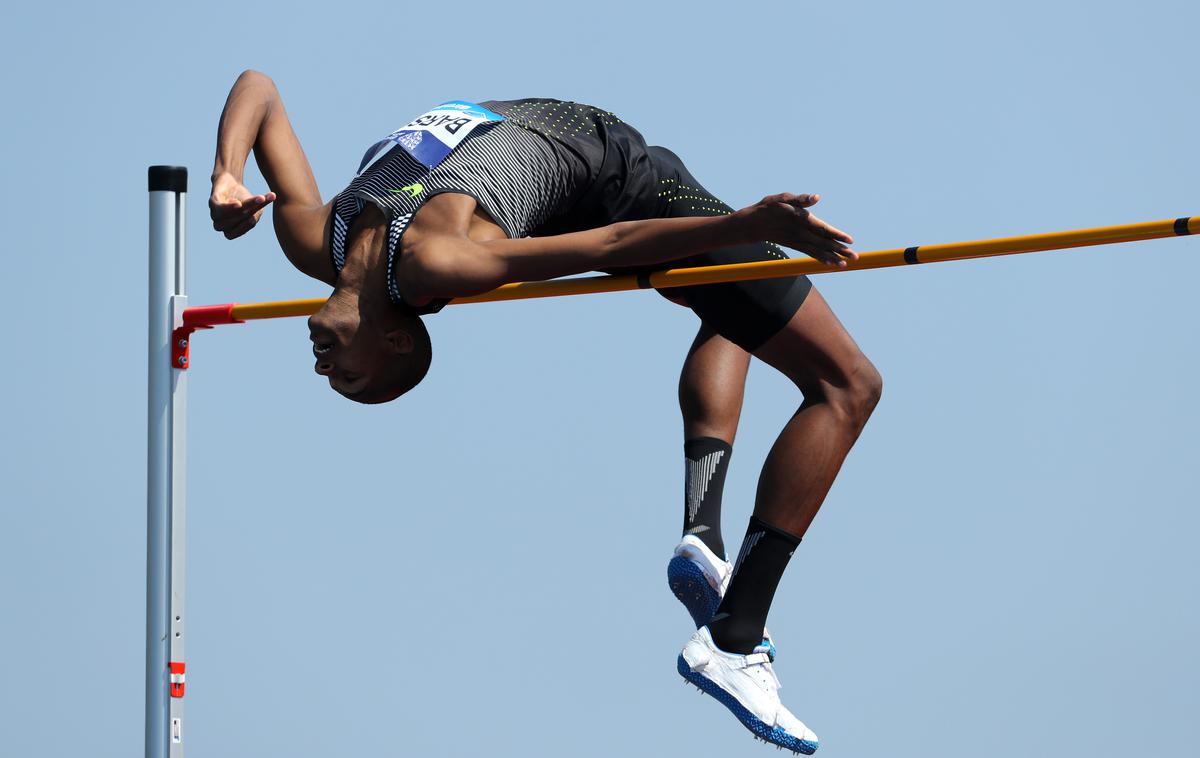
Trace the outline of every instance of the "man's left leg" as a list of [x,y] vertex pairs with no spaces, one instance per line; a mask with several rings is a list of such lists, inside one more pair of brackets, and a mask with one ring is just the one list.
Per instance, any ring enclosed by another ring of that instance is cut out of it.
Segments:
[[789,324],[757,350],[755,354],[794,382],[803,395],[803,403],[784,428],[768,456],[760,477],[755,509],[727,592],[709,630],[715,644],[726,652],[749,654],[759,645],[774,592],[791,555],[815,517],[846,456],[869,419],[881,393],[882,382],[876,369],[865,357],[817,291],[813,290]]
[[775,591],[792,554],[819,509],[847,454],[860,434],[878,401],[883,382],[817,291],[812,291],[784,328],[756,349],[754,354],[795,382],[805,399],[784,428],[764,464],[754,511],[729,585],[715,617],[692,637],[677,661],[681,675],[731,709],[739,719],[760,738],[797,752],[810,753],[817,749],[817,737],[779,702],[778,684],[761,637]]

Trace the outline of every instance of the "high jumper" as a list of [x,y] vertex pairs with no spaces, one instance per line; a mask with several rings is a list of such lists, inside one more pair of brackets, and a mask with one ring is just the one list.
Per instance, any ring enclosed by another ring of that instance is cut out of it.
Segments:
[[[325,202],[272,80],[251,70],[237,78],[220,119],[210,201],[213,227],[232,240],[249,232],[272,202],[274,227],[283,252],[298,270],[335,288],[327,302],[309,321],[316,370],[338,393],[362,403],[388,402],[413,389],[426,375],[433,349],[421,316],[437,312],[449,299],[488,292],[508,282],[549,279],[591,271],[646,273],[668,262],[684,267],[782,259],[785,245],[834,267],[856,259],[851,237],[810,213],[818,195],[782,193],[736,212],[705,189],[672,151],[647,144],[639,132],[606,109],[549,99],[446,103],[419,115],[369,148],[348,187]],[[806,755],[817,749],[817,736],[781,704],[765,622],[779,579],[882,393],[882,378],[807,279],[801,276],[672,289],[666,296],[698,314],[700,327],[684,363],[679,388],[686,466],[683,535],[669,562],[669,583],[697,628],[677,659],[679,674],[728,707],[757,737]],[[722,490],[739,419],[751,355],[782,372],[803,394],[764,463],[754,509],[736,564],[728,562],[720,524]],[[251,149],[270,191],[253,193],[241,181]]]
[[[316,369],[338,393],[364,403],[388,402],[417,386],[427,371],[433,351],[421,318],[450,302],[473,302],[648,287],[693,310],[702,322],[679,379],[685,459],[683,534],[668,564],[668,583],[697,628],[676,661],[679,674],[730,709],[757,737],[802,754],[817,750],[817,736],[782,705],[772,664],[776,650],[764,626],[778,581],[881,394],[882,380],[803,273],[930,262],[1190,234],[1194,219],[885,251],[858,256],[849,235],[811,215],[818,195],[778,194],[736,212],[705,191],[672,151],[647,144],[638,132],[605,109],[554,100],[451,102],[433,108],[370,146],[349,186],[325,204],[273,82],[248,70],[233,84],[220,123],[209,204],[214,227],[232,240],[250,231],[273,202],[275,230],[284,253],[299,270],[334,287],[329,300],[188,308],[182,291],[182,198],[187,172],[169,167],[151,168],[151,435],[147,657],[147,756],[168,744],[173,757],[182,738],[176,701],[167,709],[156,688],[169,666],[171,698],[183,697],[182,612],[182,569],[171,550],[182,552],[182,466],[170,441],[182,442],[182,379],[156,371],[165,344],[174,369],[187,368],[187,337],[193,329],[245,319],[308,314]],[[804,396],[762,466],[755,508],[735,563],[727,561],[720,525],[721,495],[738,423],[751,354],[790,378]],[[242,172],[251,149],[271,191],[255,194],[242,183]],[[625,275],[556,282],[544,281],[595,269]],[[779,245],[799,250],[813,260],[789,260]],[[174,243],[176,262],[154,263]],[[156,313],[169,298],[171,318],[164,324]]]

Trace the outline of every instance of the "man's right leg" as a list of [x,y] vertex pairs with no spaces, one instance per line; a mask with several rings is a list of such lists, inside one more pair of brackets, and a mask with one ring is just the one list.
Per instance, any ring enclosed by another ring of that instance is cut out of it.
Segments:
[[679,383],[679,403],[683,419],[686,460],[684,534],[695,534],[715,553],[724,557],[725,552],[720,525],[720,509],[724,480],[741,413],[750,354],[735,344],[717,334],[711,327],[702,324],[685,360]]
[[684,363],[679,384],[679,402],[683,417],[685,469],[682,536],[667,567],[669,588],[691,615],[696,628],[707,623],[715,613],[732,573],[721,534],[721,507],[723,490],[741,410],[750,356],[745,350],[722,337],[707,325],[702,325]]

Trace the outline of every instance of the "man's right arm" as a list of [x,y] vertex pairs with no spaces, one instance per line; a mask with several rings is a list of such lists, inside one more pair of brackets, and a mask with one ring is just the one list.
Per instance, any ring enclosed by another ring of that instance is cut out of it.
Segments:
[[[405,300],[417,306],[433,299],[476,295],[510,282],[546,280],[588,271],[652,267],[695,254],[746,243],[774,242],[802,252],[830,266],[844,266],[858,257],[851,237],[807,211],[820,200],[818,195],[784,193],[765,197],[762,201],[729,215],[659,218],[620,222],[584,231],[542,237],[506,238],[475,241],[460,230],[427,227],[419,213],[405,233],[403,255],[398,265],[398,283]],[[431,206],[440,199],[435,197],[426,204]]]
[[[276,87],[270,78],[258,72],[247,71],[240,75],[230,92],[220,120],[209,205],[215,229],[231,239],[241,236],[256,225],[266,205],[274,202],[274,227],[283,252],[294,266],[307,275],[332,285],[336,282],[336,273],[329,258],[327,235],[332,205],[323,203],[309,163],[293,130]],[[245,163],[251,149],[271,191],[264,194],[253,194],[242,184]]]

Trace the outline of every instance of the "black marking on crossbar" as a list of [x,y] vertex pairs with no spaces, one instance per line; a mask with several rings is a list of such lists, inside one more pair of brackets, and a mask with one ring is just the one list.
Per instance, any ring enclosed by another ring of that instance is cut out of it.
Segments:
[[1183,217],[1175,220],[1174,225],[1174,233],[1181,236],[1190,235],[1191,233],[1189,229],[1189,217]]
[[920,246],[915,246],[905,249],[904,254],[904,259],[907,264],[917,264],[921,262],[917,256],[917,252]]
[[653,272],[643,272],[637,274],[636,278],[637,284],[639,289],[644,289],[651,288],[650,277]]

